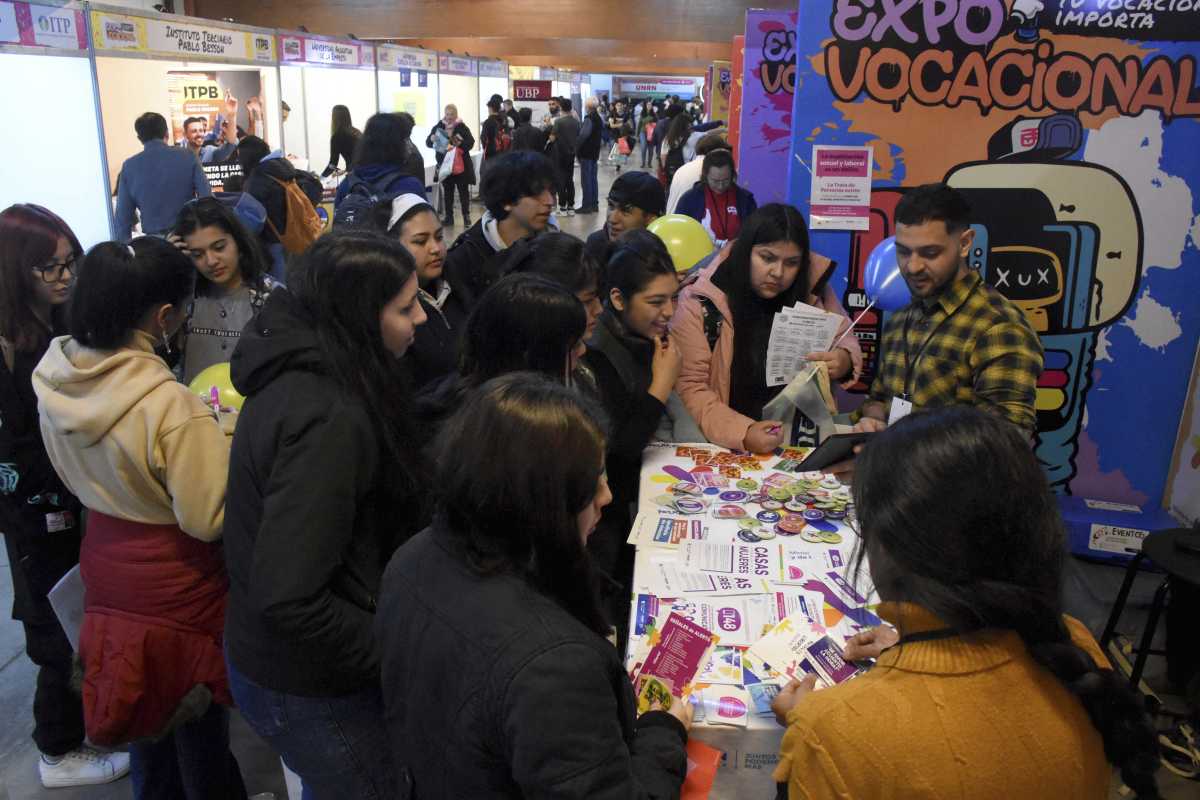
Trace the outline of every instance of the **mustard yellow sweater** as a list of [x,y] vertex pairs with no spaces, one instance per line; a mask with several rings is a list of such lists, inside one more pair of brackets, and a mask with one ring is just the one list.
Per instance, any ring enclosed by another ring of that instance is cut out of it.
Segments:
[[[807,695],[790,712],[775,779],[788,784],[790,800],[826,798],[862,800],[896,798],[985,800],[1107,798],[1112,769],[1105,759],[1102,742],[1081,703],[1048,671],[1033,661],[1016,633],[992,630],[967,639],[951,638],[908,643],[885,651],[872,671],[847,683]],[[879,613],[906,635],[946,627],[935,616],[914,605],[884,603]],[[1079,621],[1066,617],[1073,640],[1105,668],[1109,665],[1091,635]]]

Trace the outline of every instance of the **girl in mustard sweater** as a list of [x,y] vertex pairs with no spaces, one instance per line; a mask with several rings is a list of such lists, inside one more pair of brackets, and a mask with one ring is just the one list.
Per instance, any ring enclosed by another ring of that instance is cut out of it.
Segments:
[[854,491],[862,530],[856,570],[866,561],[882,602],[878,614],[896,626],[860,634],[845,651],[849,658],[879,657],[867,675],[815,694],[811,682],[794,682],[777,697],[776,715],[787,727],[775,779],[786,783],[789,798],[1043,798],[1106,798],[1113,764],[1139,798],[1156,798],[1157,749],[1151,723],[1125,679],[1112,671],[1085,626],[1061,612],[1062,567],[1066,546],[1056,507],[1028,442],[1013,425],[972,408],[959,407],[911,416],[875,436],[858,459]]

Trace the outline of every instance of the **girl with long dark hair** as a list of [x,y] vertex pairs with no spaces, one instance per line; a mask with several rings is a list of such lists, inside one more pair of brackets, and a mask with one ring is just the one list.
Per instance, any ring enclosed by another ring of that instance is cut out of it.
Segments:
[[78,653],[82,665],[84,717],[89,740],[103,746],[129,745],[133,794],[137,800],[185,797],[246,797],[239,767],[229,748],[229,687],[221,649],[228,584],[221,549],[230,444],[212,410],[180,384],[154,349],[160,342],[164,349],[185,320],[193,294],[196,268],[178,249],[160,238],[142,237],[127,245],[109,242],[93,247],[84,259],[69,312],[69,335],[54,339],[33,374],[43,440],[56,471],[89,513],[79,561],[86,599]]
[[606,638],[608,625],[597,597],[594,569],[584,547],[611,496],[604,477],[605,443],[600,415],[560,382],[526,372],[498,377],[479,388],[447,423],[436,445],[438,503],[434,523],[395,554],[385,574],[376,629],[382,648],[382,677],[394,759],[412,796],[424,798],[611,797],[677,797],[686,771],[685,745],[692,707],[687,702],[636,717],[633,689],[616,650]]
[[330,160],[320,177],[326,177],[334,173],[338,168],[339,161],[344,160],[348,170],[352,164],[357,147],[362,133],[353,126],[350,112],[347,106],[338,104],[332,107],[331,119]]
[[177,217],[169,239],[193,260],[197,273],[193,310],[182,331],[180,368],[183,383],[189,384],[196,375],[211,365],[229,361],[243,329],[263,305],[276,284],[267,272],[266,259],[257,240],[245,228],[232,209],[215,199],[205,198],[187,203]]
[[502,278],[484,293],[468,317],[460,347],[458,372],[427,388],[418,399],[416,408],[422,442],[431,440],[444,421],[460,407],[470,393],[490,379],[515,371],[534,371],[568,385],[585,350],[586,313],[578,299],[560,284],[541,276],[517,273]]
[[226,627],[226,651],[233,693],[246,720],[303,780],[306,798],[387,797],[395,794],[395,776],[389,756],[379,694],[378,653],[371,631],[381,573],[394,548],[423,525],[421,468],[409,428],[408,392],[399,359],[412,343],[415,327],[425,322],[412,258],[401,244],[374,232],[333,233],[320,238],[290,271],[289,287],[277,289],[240,340],[232,362],[233,385],[247,397],[232,448],[226,526],[226,552],[230,575],[230,601]]
[[48,209],[33,204],[17,204],[0,212],[0,418],[0,512],[14,595],[13,617],[22,623],[27,653],[38,669],[33,701],[34,741],[40,751],[39,772],[43,785],[49,788],[108,782],[128,772],[128,755],[116,753],[107,755],[86,746],[82,706],[79,695],[71,688],[72,648],[47,598],[48,591],[78,562],[81,537],[80,506],[53,469],[40,434],[37,403],[32,384],[32,372],[53,338],[66,332],[66,309],[83,254],[78,240],[64,221]]
[[425,176],[423,158],[410,139],[413,127],[413,118],[406,113],[379,113],[369,117],[364,131],[357,143],[352,170],[338,186],[334,204],[340,208],[347,197],[353,194],[363,195],[365,199],[383,196],[390,197],[410,193],[425,197]]
[[1109,665],[1086,627],[1063,613],[1063,565],[1067,548],[1057,506],[1024,433],[1008,422],[972,407],[956,407],[910,416],[874,436],[858,457],[854,488],[861,538],[854,561],[860,574],[865,562],[880,598],[879,615],[897,627],[899,638],[862,633],[846,652],[848,658],[878,657],[867,675],[813,695],[810,681],[790,684],[775,701],[776,714],[787,727],[775,779],[788,783],[791,798],[893,797],[898,786],[920,787],[924,796],[994,799],[1024,797],[1108,797],[1112,764],[1139,798],[1157,798],[1154,773],[1158,765],[1156,737],[1139,695]]
[[[671,328],[683,354],[683,364],[677,389],[680,397],[708,440],[725,447],[767,452],[782,444],[781,422],[761,419],[764,408],[784,387],[766,385],[766,358],[773,318],[782,308],[800,302],[846,316],[829,282],[836,264],[810,250],[808,231],[801,213],[791,205],[769,204],[760,208],[745,221],[738,238],[702,271],[697,281],[683,291]],[[846,335],[831,352],[810,352],[808,360],[826,363],[830,379],[848,383],[854,382],[862,367],[861,351],[855,336]],[[846,317],[839,330],[839,337],[850,325]],[[710,334],[715,328],[718,336],[710,342]]]

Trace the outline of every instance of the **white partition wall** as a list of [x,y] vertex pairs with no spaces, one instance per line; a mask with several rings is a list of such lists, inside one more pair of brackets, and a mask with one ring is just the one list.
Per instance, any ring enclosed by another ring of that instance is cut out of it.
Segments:
[[[33,203],[49,208],[65,220],[86,248],[111,238],[109,191],[104,172],[98,110],[91,66],[87,53],[86,21],[79,4],[52,9],[19,3],[0,3],[0,106],[10,111],[8,124],[0,126],[0,150],[7,154],[0,183],[0,210],[16,203]],[[38,17],[51,16],[56,24],[38,26]],[[20,17],[15,13],[18,6],[23,7]]]
[[436,162],[433,149],[426,146],[425,141],[431,129],[442,116],[438,95],[438,60],[435,52],[389,45],[379,45],[377,49],[378,102],[380,111],[407,112],[413,116],[415,123],[412,141],[421,150],[428,172]]
[[[281,32],[278,36],[281,71],[281,84],[284,88],[284,99],[292,109],[285,130],[286,152],[295,156],[298,164],[320,174],[330,161],[331,118],[334,105],[343,105],[348,107],[353,126],[362,131],[368,118],[378,110],[378,96],[375,72],[375,51],[373,46],[364,42],[323,37],[305,33]],[[339,160],[338,167],[345,170],[349,165]]]
[[503,99],[511,99],[509,92],[508,64],[506,62],[480,59],[478,63],[480,117],[481,121],[487,118],[488,112],[486,108],[487,101],[493,94],[497,94]]
[[454,104],[457,108],[459,117],[467,126],[476,140],[476,149],[479,149],[480,117],[479,82],[476,59],[458,57],[450,54],[439,54],[439,104],[442,109],[448,104]]

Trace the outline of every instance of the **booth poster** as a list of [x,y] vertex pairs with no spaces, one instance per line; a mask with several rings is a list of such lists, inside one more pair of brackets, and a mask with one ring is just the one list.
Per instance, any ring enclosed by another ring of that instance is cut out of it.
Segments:
[[728,121],[728,130],[727,139],[732,149],[736,154],[738,147],[741,119],[744,78],[744,58],[745,36],[740,34],[732,38],[732,83]]
[[[1137,13],[1095,11],[1091,4],[985,0],[962,3],[926,0],[882,7],[870,0],[808,0],[799,6],[789,188],[790,201],[807,211],[812,176],[805,164],[815,145],[872,146],[874,159],[869,231],[814,232],[813,249],[840,264],[845,304],[852,317],[865,306],[861,277],[866,258],[880,239],[892,234],[896,204],[908,187],[942,180],[963,191],[973,206],[977,245],[969,264],[1020,308],[1045,345],[1044,370],[1038,385],[1036,453],[1055,491],[1142,506],[1161,505],[1200,330],[1200,91],[1197,86],[1200,27],[1195,11],[1161,3]],[[883,319],[869,314],[856,331],[868,356],[868,380]],[[760,139],[755,124],[744,125],[743,144]],[[754,25],[747,30],[747,63],[751,54]]]
[[792,106],[796,69],[795,39],[797,15],[795,11],[751,10],[746,14],[741,115],[737,160],[739,184],[753,193],[759,206],[773,202],[784,202],[787,198],[787,168],[782,166],[790,159]]
[[[199,126],[204,131],[203,145],[217,148],[217,154],[227,143],[224,122],[232,118],[243,135],[254,135],[271,142],[263,111],[261,72],[256,70],[216,70],[212,71],[172,70],[167,73],[170,117],[169,122],[173,143],[184,147]],[[224,159],[202,162],[204,170],[214,190],[220,191],[226,177],[241,173],[240,167],[230,156]]]
[[730,110],[732,86],[732,66],[729,60],[718,60],[713,62],[711,70],[712,78],[710,98],[710,105],[705,109],[710,120],[721,120],[728,123]]

